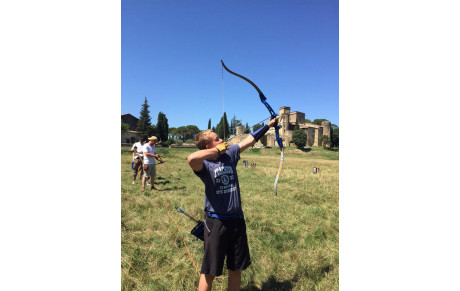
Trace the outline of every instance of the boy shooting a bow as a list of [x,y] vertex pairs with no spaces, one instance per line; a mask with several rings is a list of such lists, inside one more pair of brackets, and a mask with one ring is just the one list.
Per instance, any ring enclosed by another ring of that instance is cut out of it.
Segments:
[[227,256],[228,284],[228,290],[239,290],[241,283],[241,271],[246,269],[251,264],[244,217],[241,205],[240,190],[236,167],[240,157],[240,153],[252,146],[267,132],[270,127],[276,126],[280,116],[277,116],[266,125],[251,134],[239,144],[228,146],[217,134],[210,130],[203,131],[197,134],[195,142],[199,150],[189,155],[187,161],[194,172],[203,182],[205,186],[205,202],[204,209],[206,226],[204,230],[204,254],[198,291],[211,290],[214,278],[221,275],[225,258]]

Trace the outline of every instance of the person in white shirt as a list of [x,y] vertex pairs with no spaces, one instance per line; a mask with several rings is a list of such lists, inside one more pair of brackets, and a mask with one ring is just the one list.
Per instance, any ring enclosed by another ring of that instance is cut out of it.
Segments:
[[145,185],[146,181],[150,178],[151,189],[158,190],[154,185],[154,179],[156,175],[155,160],[159,160],[161,164],[163,162],[159,155],[156,152],[155,145],[157,141],[157,137],[153,136],[147,139],[150,141],[144,145],[142,150],[144,157],[144,175],[142,181],[142,190],[145,190]]
[[139,178],[140,180],[143,175],[143,171],[144,173],[143,166],[143,156],[142,149],[143,151],[144,142],[145,138],[141,137],[138,142],[134,143],[130,151],[133,152],[133,177],[132,184],[135,184],[136,176],[137,178],[137,174],[139,171]]

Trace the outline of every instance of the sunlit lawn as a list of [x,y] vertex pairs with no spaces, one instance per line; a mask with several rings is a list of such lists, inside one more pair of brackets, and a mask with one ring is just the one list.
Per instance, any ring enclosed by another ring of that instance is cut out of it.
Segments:
[[[242,290],[338,290],[339,282],[339,153],[314,147],[303,151],[292,148],[285,149],[284,166],[278,184],[278,195],[274,196],[273,183],[279,163],[279,150],[275,148],[269,149],[253,149],[242,153],[237,168],[240,183],[243,209],[245,214],[252,265],[242,273]],[[132,186],[131,166],[132,154],[122,150],[121,157],[121,270],[122,290],[197,290],[199,278],[173,221],[169,218],[164,202],[177,223],[194,260],[200,270],[203,253],[203,243],[189,234],[195,223],[175,210],[174,206],[179,206],[197,219],[203,219],[204,186],[187,165],[186,158],[195,149],[168,149],[160,148],[159,152],[167,162],[157,166],[157,179],[154,184],[163,191],[146,190],[141,192],[140,180]],[[227,290],[227,272],[224,267],[224,275],[214,281],[213,290]],[[243,160],[256,164],[255,168],[243,168]],[[313,174],[312,167],[319,168],[319,174]]]

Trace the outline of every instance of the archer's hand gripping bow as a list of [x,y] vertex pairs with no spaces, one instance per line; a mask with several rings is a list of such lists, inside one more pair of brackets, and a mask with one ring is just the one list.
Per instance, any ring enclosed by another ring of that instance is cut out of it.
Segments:
[[[275,116],[277,116],[271,107],[267,102],[266,99],[267,99],[262,92],[252,81],[247,78],[232,71],[227,68],[222,60],[221,61],[221,62],[226,71],[227,71],[232,74],[243,79],[249,83],[256,89],[259,94],[260,99],[263,104],[265,105],[268,110],[270,114],[272,119],[277,117]],[[279,146],[281,153],[280,163],[276,178],[275,177],[274,188],[275,195],[277,195],[277,189],[276,191],[277,182],[279,178],[283,164],[284,157],[283,152],[283,146],[281,138],[279,136],[279,130],[281,127],[280,123],[275,125],[275,130],[276,140]]]

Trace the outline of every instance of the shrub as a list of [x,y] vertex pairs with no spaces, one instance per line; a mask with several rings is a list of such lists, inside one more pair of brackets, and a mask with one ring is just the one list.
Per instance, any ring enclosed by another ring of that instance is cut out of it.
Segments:
[[292,136],[292,140],[296,146],[297,148],[301,148],[305,147],[307,139],[307,136],[304,130],[299,129],[294,131]]
[[168,147],[172,144],[174,144],[174,140],[170,139],[166,140],[168,141],[162,142],[161,146],[166,147]]
[[321,140],[323,148],[329,148],[331,143],[329,136],[323,135],[322,135],[320,140]]

